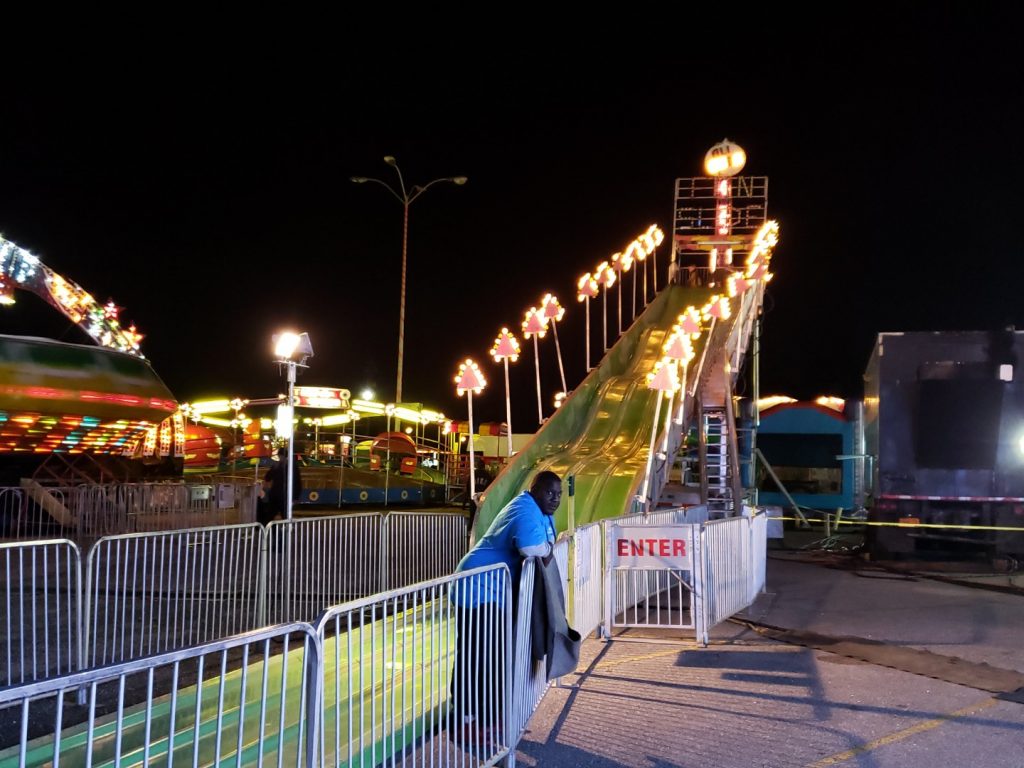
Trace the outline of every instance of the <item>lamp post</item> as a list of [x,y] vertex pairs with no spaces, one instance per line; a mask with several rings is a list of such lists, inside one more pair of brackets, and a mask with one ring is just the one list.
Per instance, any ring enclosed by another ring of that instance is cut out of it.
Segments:
[[281,423],[287,423],[288,447],[288,457],[285,510],[285,519],[292,519],[294,461],[294,386],[296,378],[296,369],[300,367],[307,368],[306,361],[313,356],[313,349],[307,332],[298,334],[287,331],[273,336],[274,358],[279,364],[287,366],[287,379],[288,383],[287,402],[285,408],[286,413],[282,414]]
[[612,256],[611,264],[617,275],[618,289],[618,334],[621,336],[623,332],[622,321],[622,288],[623,280],[622,273],[630,271],[633,261],[632,254],[629,248],[623,253],[617,253]]
[[603,289],[602,308],[603,315],[602,320],[603,346],[603,351],[607,352],[608,348],[607,325],[607,295],[608,289],[616,282],[616,273],[612,267],[606,261],[600,263],[595,270],[595,277]]
[[442,182],[450,182],[460,186],[466,183],[468,177],[462,176],[438,178],[424,185],[415,185],[407,190],[396,160],[393,156],[384,156],[384,162],[394,168],[398,177],[400,194],[390,184],[375,178],[353,176],[349,179],[354,183],[373,182],[386,188],[404,207],[403,222],[399,331],[396,390],[395,403],[402,403],[403,362],[404,358],[404,332],[406,285],[409,208],[412,202],[433,185]]
[[[643,262],[644,256],[643,248],[639,246],[638,242],[634,240],[626,249],[624,254],[624,258],[628,258],[631,265],[638,261]],[[637,270],[633,270],[632,293],[632,316],[634,320],[636,319],[637,301],[636,303],[637,285]],[[646,278],[646,266],[644,266],[645,280]],[[646,296],[645,298],[645,306],[646,304]]]
[[565,310],[560,304],[557,298],[552,294],[548,293],[543,298],[541,302],[541,309],[546,320],[550,322],[556,347],[556,349],[563,394],[568,392],[564,371],[557,331],[557,322],[561,321],[564,316]]
[[538,424],[543,425],[543,412],[541,394],[541,380],[539,368],[539,358],[538,339],[545,336],[547,328],[547,320],[542,311],[532,306],[526,313],[522,326],[524,338],[528,339],[532,338],[534,343],[538,415]]
[[503,362],[504,367],[506,398],[506,422],[508,457],[511,458],[513,449],[509,378],[509,362],[516,362],[520,353],[520,347],[517,339],[507,327],[503,327],[491,350],[491,355],[496,362]]
[[[690,334],[685,332],[677,323],[663,346],[664,360],[675,364],[681,380],[679,390],[681,394],[680,398],[679,413],[675,423],[681,426],[685,403],[685,393],[688,363],[695,357]],[[670,426],[673,420],[674,393],[669,396],[669,401],[662,446],[662,452],[667,454],[668,448]]]
[[457,393],[460,397],[464,392],[467,396],[469,425],[469,443],[470,459],[469,463],[470,485],[470,501],[475,495],[475,465],[474,438],[472,403],[474,393],[480,394],[486,385],[486,381],[475,362],[468,357],[460,366],[459,370],[454,379]]
[[656,399],[655,410],[652,424],[649,450],[642,489],[637,501],[643,506],[643,513],[646,517],[650,512],[650,505],[651,477],[661,405],[662,398],[670,398],[679,387],[675,361],[664,359],[656,363],[653,371],[647,375],[647,388],[656,391]]
[[591,298],[595,298],[598,294],[599,289],[597,280],[588,272],[579,278],[577,282],[577,300],[585,303],[586,320],[585,327],[585,336],[586,370],[589,374],[591,368],[590,341],[590,324],[589,303]]

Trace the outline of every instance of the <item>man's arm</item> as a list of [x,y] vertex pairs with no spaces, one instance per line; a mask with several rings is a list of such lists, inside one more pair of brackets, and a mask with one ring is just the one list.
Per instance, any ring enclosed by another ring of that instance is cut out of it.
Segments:
[[519,546],[518,549],[519,553],[525,557],[535,556],[536,557],[550,557],[552,552],[552,548],[549,542],[545,541],[541,544],[524,546]]
[[519,552],[524,557],[549,557],[552,552],[552,546],[548,540],[547,532],[539,521],[533,520],[526,516],[521,516],[516,519],[512,533],[513,541]]

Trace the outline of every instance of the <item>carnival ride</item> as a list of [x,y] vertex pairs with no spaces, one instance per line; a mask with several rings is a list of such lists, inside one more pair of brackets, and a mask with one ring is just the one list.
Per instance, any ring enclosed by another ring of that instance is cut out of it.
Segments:
[[[348,389],[321,387],[295,387],[297,405],[313,416],[293,416],[292,428],[302,435],[295,438],[297,462],[300,468],[303,490],[295,502],[319,508],[366,504],[436,504],[446,502],[445,473],[437,467],[437,455],[451,452],[444,443],[445,415],[416,404],[395,405],[351,398]],[[195,476],[259,480],[273,460],[279,436],[286,427],[277,419],[256,412],[261,408],[279,408],[284,402],[282,397],[249,400],[240,397],[211,399],[182,405],[182,412],[188,420],[184,473]],[[376,417],[385,421],[383,430],[360,435],[356,429],[371,430]],[[428,435],[428,428],[436,428],[436,438]]]
[[111,301],[102,306],[85,289],[46,266],[38,257],[0,236],[0,304],[13,305],[15,288],[35,293],[84,331],[98,346],[87,346],[31,337],[0,336],[0,453],[68,456],[101,454],[157,461],[184,455],[184,426],[176,400],[142,355],[140,347],[142,336],[133,325],[124,326],[119,319],[120,308]]

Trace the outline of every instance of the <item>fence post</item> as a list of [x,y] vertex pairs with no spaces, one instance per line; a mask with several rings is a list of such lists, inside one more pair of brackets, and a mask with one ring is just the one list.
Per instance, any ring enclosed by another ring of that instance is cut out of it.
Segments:
[[613,560],[610,549],[611,543],[608,527],[611,523],[604,521],[600,523],[602,536],[602,550],[604,550],[604,562],[602,583],[603,589],[604,622],[600,633],[603,639],[611,638],[613,593],[611,582],[612,578],[611,567]]
[[694,541],[696,549],[694,567],[695,635],[697,640],[705,648],[708,643],[708,628],[709,620],[706,596],[706,588],[708,576],[708,566],[705,551],[705,523],[694,524],[695,532]]
[[576,585],[577,579],[576,568],[577,558],[576,554],[577,536],[574,530],[567,539],[567,549],[566,578],[567,582],[566,607],[566,612],[568,617],[572,617],[575,624],[576,620],[575,606],[576,600]]
[[320,734],[320,729],[324,727],[323,718],[322,684],[325,676],[323,645],[317,631],[305,637],[306,648],[304,673],[307,679],[306,699],[305,703],[307,724],[306,739],[306,768],[316,768]]
[[388,560],[389,515],[382,511],[380,514],[380,573],[380,586],[379,591],[386,591],[388,588],[387,568]]
[[259,626],[267,626],[268,590],[269,544],[269,529],[261,525],[259,529],[260,542],[257,582],[257,614]]
[[76,580],[77,584],[75,602],[76,617],[75,618],[75,629],[78,635],[76,644],[77,662],[77,667],[79,671],[84,670],[84,640],[85,634],[84,630],[82,605],[83,595],[82,568],[81,551],[75,543],[73,549],[76,565]]
[[[80,588],[84,596],[84,606],[80,601],[81,612],[79,621],[80,633],[79,645],[80,649],[80,670],[84,671],[88,666],[90,647],[88,628],[90,620],[92,596],[89,586],[92,580],[92,574],[94,563],[94,556],[103,539],[98,539],[90,547],[86,559],[85,581],[81,583]],[[77,687],[76,694],[76,703],[80,706],[85,705],[87,700],[86,686]]]

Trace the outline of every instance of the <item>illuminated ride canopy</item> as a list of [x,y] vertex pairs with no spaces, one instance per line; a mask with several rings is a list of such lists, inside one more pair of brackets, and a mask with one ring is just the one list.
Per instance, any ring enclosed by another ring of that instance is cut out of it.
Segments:
[[33,254],[0,236],[0,303],[9,305],[15,302],[13,289],[18,288],[30,291],[41,297],[81,328],[99,345],[142,357],[139,345],[142,338],[133,324],[124,329],[118,318],[120,309],[111,301],[102,306],[82,287],[51,270]]
[[0,453],[97,453],[144,457],[183,456],[185,427],[174,397],[143,357],[138,345],[142,338],[134,326],[122,327],[118,318],[119,309],[111,301],[102,306],[80,286],[49,269],[34,255],[0,236],[0,304],[14,304],[14,288],[33,291],[84,330],[99,346],[93,347],[38,338],[0,335]]

